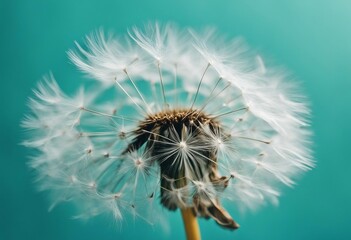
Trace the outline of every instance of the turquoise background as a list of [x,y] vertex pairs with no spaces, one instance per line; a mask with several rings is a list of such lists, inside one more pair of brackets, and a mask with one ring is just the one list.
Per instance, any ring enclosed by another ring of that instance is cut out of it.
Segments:
[[294,189],[285,189],[279,207],[268,206],[255,213],[233,214],[242,227],[237,232],[230,232],[217,227],[213,221],[200,221],[203,239],[351,239],[351,153],[351,17],[351,0],[329,0],[273,0],[261,1],[257,0],[193,1],[188,0],[168,1],[164,0],[156,1],[62,1],[38,1],[12,0],[0,2],[0,105],[1,136],[0,169],[0,239],[184,239],[182,224],[179,213],[170,214],[170,230],[168,235],[158,227],[154,228],[141,222],[126,221],[119,225],[103,217],[84,222],[71,220],[72,209],[68,206],[60,206],[52,212],[48,212],[49,203],[45,193],[38,193],[33,183],[33,175],[26,166],[27,157],[31,151],[19,145],[25,135],[19,125],[27,109],[26,102],[38,80],[51,70],[66,91],[72,91],[80,83],[77,79],[82,77],[68,61],[65,51],[73,47],[73,41],[82,39],[84,35],[100,27],[122,34],[133,25],[140,25],[148,20],[173,21],[183,27],[188,26],[199,28],[210,25],[218,27],[219,32],[232,36],[243,36],[249,44],[272,62],[290,69],[301,82],[312,103],[315,159],[319,162],[317,167],[302,178]]

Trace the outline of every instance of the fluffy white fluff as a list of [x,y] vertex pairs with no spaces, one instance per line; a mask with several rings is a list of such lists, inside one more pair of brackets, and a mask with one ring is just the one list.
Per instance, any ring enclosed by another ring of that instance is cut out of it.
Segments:
[[29,104],[32,112],[23,122],[23,126],[31,132],[24,144],[39,151],[29,163],[37,172],[40,189],[52,192],[53,205],[65,201],[73,201],[83,209],[78,216],[85,217],[107,212],[121,220],[127,212],[150,221],[157,221],[153,209],[159,207],[160,175],[159,166],[153,157],[138,148],[122,156],[122,153],[134,136],[133,131],[137,128],[139,121],[166,109],[198,109],[218,119],[226,135],[211,131],[205,125],[201,129],[210,137],[204,146],[198,146],[195,138],[180,139],[175,132],[169,134],[169,148],[160,153],[160,157],[176,154],[183,164],[187,165],[189,161],[195,161],[204,156],[196,156],[204,148],[212,147],[217,149],[219,173],[231,177],[228,188],[219,190],[205,179],[201,181],[193,180],[187,187],[170,189],[167,195],[190,206],[189,192],[227,199],[237,207],[254,209],[268,201],[277,203],[281,185],[293,186],[296,176],[312,167],[308,123],[309,109],[297,85],[281,72],[265,67],[261,58],[251,53],[241,40],[227,40],[218,38],[216,32],[197,33],[193,30],[185,31],[178,29],[173,25],[150,24],[143,30],[134,27],[124,38],[107,37],[100,31],[87,37],[84,45],[77,44],[77,49],[68,51],[69,57],[78,68],[100,83],[102,87],[82,89],[72,98],[63,93],[51,75],[38,85]]

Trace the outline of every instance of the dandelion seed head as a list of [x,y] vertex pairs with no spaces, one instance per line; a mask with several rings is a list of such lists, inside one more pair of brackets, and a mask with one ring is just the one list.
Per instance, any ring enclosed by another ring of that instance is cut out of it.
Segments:
[[224,228],[234,229],[239,226],[222,206],[222,202],[231,201],[237,208],[254,210],[267,203],[277,204],[282,185],[293,186],[298,176],[314,166],[310,151],[309,108],[297,85],[283,72],[266,66],[262,57],[251,52],[241,39],[227,40],[218,37],[218,33],[212,30],[199,33],[193,30],[183,31],[172,25],[148,24],[144,29],[132,28],[126,36],[118,38],[112,35],[105,35],[101,30],[86,37],[84,44],[76,42],[76,50],[68,50],[68,56],[77,67],[96,82],[86,81],[74,96],[69,96],[62,91],[52,75],[48,75],[38,86],[29,102],[31,114],[25,117],[22,126],[30,132],[23,144],[38,151],[30,161],[30,166],[36,170],[39,190],[49,190],[53,198],[52,207],[61,202],[74,201],[82,211],[76,216],[84,219],[108,212],[119,221],[129,215],[140,218],[150,223],[161,221],[163,211],[154,212],[161,206],[169,210],[192,208],[198,217],[211,218]]

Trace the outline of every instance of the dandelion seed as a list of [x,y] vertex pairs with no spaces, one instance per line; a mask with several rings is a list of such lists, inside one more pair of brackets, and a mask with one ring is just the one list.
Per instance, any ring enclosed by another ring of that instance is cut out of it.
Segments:
[[226,41],[217,37],[213,31],[204,35],[179,30],[173,25],[160,26],[156,24],[147,26],[144,32],[134,27],[123,40],[107,37],[100,31],[87,37],[85,46],[77,43],[77,49],[68,51],[69,57],[78,68],[95,79],[100,86],[89,82],[73,97],[64,94],[51,74],[38,87],[29,103],[32,112],[23,122],[23,127],[31,131],[24,145],[39,150],[29,163],[37,172],[40,189],[50,191],[53,198],[53,206],[62,201],[75,201],[81,210],[79,217],[88,217],[110,212],[118,221],[129,214],[151,223],[160,221],[157,217],[163,213],[155,211],[158,199],[164,208],[171,210],[181,209],[188,237],[200,237],[196,227],[196,217],[211,218],[224,228],[235,229],[240,226],[221,205],[223,201],[232,201],[237,208],[255,209],[266,202],[277,203],[280,185],[292,186],[298,174],[314,166],[309,148],[308,107],[304,102],[304,97],[298,94],[298,88],[283,75],[266,67],[260,56],[250,58],[247,49],[241,41]]

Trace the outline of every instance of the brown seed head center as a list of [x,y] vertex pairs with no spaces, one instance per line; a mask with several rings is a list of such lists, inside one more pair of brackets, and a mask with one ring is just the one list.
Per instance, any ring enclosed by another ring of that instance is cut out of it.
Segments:
[[150,115],[145,119],[144,123],[148,123],[152,122],[157,125],[173,125],[184,124],[188,126],[189,125],[197,125],[210,123],[211,124],[218,125],[218,122],[214,120],[214,118],[208,115],[201,111],[188,109],[171,109],[169,110],[165,110],[152,115]]

